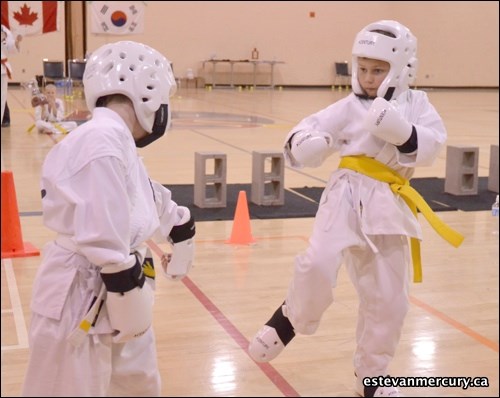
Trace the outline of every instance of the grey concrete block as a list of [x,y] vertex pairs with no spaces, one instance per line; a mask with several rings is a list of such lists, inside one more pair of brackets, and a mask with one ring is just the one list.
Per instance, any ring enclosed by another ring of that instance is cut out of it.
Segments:
[[195,172],[194,195],[194,204],[201,208],[215,208],[226,207],[227,203],[227,159],[226,154],[219,152],[195,152]]
[[446,172],[444,190],[447,193],[459,196],[462,195],[477,195],[478,191],[478,170],[479,148],[470,146],[452,146],[447,146],[446,159]]
[[499,145],[491,145],[490,148],[489,176],[488,177],[488,190],[499,193]]
[[282,152],[274,151],[252,151],[252,175],[251,198],[251,202],[258,205],[264,205],[268,206],[284,204],[284,157]]

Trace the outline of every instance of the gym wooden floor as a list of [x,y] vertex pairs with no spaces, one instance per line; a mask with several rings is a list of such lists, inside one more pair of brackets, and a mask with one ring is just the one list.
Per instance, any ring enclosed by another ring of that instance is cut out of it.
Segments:
[[[250,339],[283,300],[293,271],[293,257],[306,247],[313,222],[312,218],[251,220],[252,233],[257,242],[251,245],[226,244],[231,232],[233,221],[197,222],[197,248],[195,265],[188,277],[177,283],[158,277],[154,323],[165,396],[355,396],[352,358],[355,342],[357,299],[346,273],[342,270],[334,304],[327,311],[316,335],[296,337],[279,357],[269,364],[256,364],[248,355],[246,349]],[[454,211],[437,213],[442,219],[465,235],[465,242],[458,250],[447,244],[421,219],[425,237],[422,246],[424,282],[411,285],[411,306],[398,350],[390,371],[393,376],[446,378],[449,383],[451,377],[487,378],[489,386],[478,388],[443,387],[402,389],[406,396],[499,397],[499,259],[498,226],[489,211],[466,212]],[[219,151],[227,154],[227,183],[251,183],[252,150],[280,150],[286,133],[302,118],[346,95],[347,91],[323,89],[207,89],[180,88],[172,101],[172,109],[178,115],[168,136],[141,151],[152,178],[164,184],[194,183],[194,151]],[[11,111],[11,127],[1,130],[2,169],[13,172],[24,241],[40,248],[55,235],[42,225],[39,180],[41,165],[47,152],[64,137],[27,132],[34,119],[27,91],[21,88],[10,88],[8,100]],[[19,396],[28,356],[27,332],[30,316],[31,286],[41,257],[2,259],[2,315],[1,330],[2,360],[1,396]],[[428,90],[429,97],[444,119],[449,133],[448,144],[479,146],[479,176],[488,176],[490,144],[499,144],[499,90]],[[323,186],[339,160],[334,157],[317,169],[285,170],[285,187]],[[445,149],[432,167],[417,169],[415,177],[445,177]],[[85,109],[82,100],[67,101],[67,111]],[[157,257],[163,248],[152,245]]]

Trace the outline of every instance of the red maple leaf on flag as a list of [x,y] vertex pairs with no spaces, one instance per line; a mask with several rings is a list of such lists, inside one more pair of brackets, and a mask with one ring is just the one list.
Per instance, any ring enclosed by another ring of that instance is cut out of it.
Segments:
[[34,22],[38,19],[38,13],[36,12],[31,12],[31,11],[30,7],[25,4],[27,3],[24,3],[24,4],[20,9],[21,12],[14,12],[13,14],[15,19],[19,22],[19,25],[28,25],[32,26]]

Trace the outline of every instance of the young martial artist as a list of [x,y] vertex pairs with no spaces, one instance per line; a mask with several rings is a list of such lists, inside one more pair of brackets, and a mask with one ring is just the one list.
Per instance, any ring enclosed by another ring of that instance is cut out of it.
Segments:
[[55,134],[68,133],[77,127],[77,122],[65,120],[65,112],[64,101],[56,96],[56,86],[53,84],[47,84],[44,89],[43,97],[44,101],[39,103],[34,109],[35,111],[35,125],[39,133]]
[[170,125],[170,97],[177,88],[169,61],[158,51],[146,45],[130,41],[122,41],[107,44],[94,51],[88,61],[83,80],[86,103],[93,116],[57,144],[46,156],[41,175],[43,220],[46,227],[57,233],[56,237],[44,247],[43,258],[33,285],[32,314],[29,333],[30,355],[22,396],[160,396],[161,381],[157,360],[155,337],[152,327],[154,269],[146,241],[159,233],[173,245],[170,260],[165,262],[165,274],[172,279],[180,279],[190,270],[194,253],[195,224],[188,208],[179,206],[173,201],[169,190],[149,178],[136,147],[143,147],[162,137]]
[[[423,91],[409,89],[417,68],[417,40],[407,27],[395,21],[383,20],[365,26],[356,36],[352,52],[352,94],[304,119],[285,138],[284,153],[287,163],[293,167],[318,167],[331,153],[340,152],[340,165],[331,175],[322,195],[307,250],[296,257],[294,275],[284,302],[250,342],[249,352],[256,361],[266,362],[275,358],[297,333],[310,335],[316,332],[324,312],[333,303],[333,292],[341,263],[345,265],[359,297],[358,320],[356,334],[357,347],[354,356],[354,373],[356,377],[356,390],[360,396],[399,396],[396,387],[378,385],[369,378],[387,375],[389,364],[394,356],[409,305],[408,295],[410,254],[408,237],[411,241],[415,280],[421,280],[418,246],[422,233],[416,214],[415,205],[425,208],[422,198],[407,184],[416,167],[427,166],[433,162],[446,141],[447,133],[441,118]],[[424,214],[432,219],[442,235],[457,247],[463,238],[424,210]]]

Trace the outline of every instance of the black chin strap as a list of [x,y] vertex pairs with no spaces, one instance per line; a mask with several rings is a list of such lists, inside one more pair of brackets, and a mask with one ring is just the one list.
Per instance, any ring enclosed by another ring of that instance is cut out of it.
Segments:
[[365,94],[356,94],[355,92],[356,97],[360,98],[358,99],[369,100],[373,100],[378,97],[375,97],[369,96]]
[[168,104],[162,104],[156,112],[155,114],[155,118],[152,129],[152,132],[146,136],[140,139],[135,141],[136,147],[140,148],[144,147],[148,145],[159,138],[164,135],[168,122]]
[[[390,87],[387,91],[384,97],[385,100],[390,101],[392,98],[395,91],[395,87]],[[365,94],[359,94],[355,93],[356,96],[361,99],[368,100],[373,100],[378,97],[377,96],[373,97],[374,96],[369,96]]]

